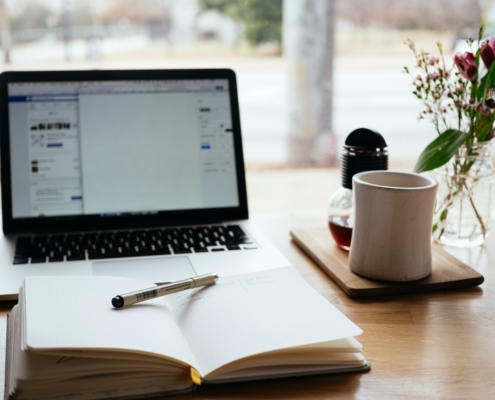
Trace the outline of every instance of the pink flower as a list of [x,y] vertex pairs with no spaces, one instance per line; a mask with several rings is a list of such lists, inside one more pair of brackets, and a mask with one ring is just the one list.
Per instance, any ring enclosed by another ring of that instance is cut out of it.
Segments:
[[476,111],[480,112],[481,114],[486,116],[490,116],[491,114],[492,113],[490,108],[485,105],[483,105],[479,104],[476,108]]
[[459,71],[464,78],[469,80],[473,80],[476,76],[477,70],[477,66],[473,54],[469,52],[462,53],[456,53],[454,59],[456,65]]
[[487,69],[489,69],[495,59],[495,37],[492,37],[491,39],[482,43],[481,47],[481,51],[480,55]]
[[439,58],[431,56],[430,56],[427,61],[427,64],[431,66],[435,64],[439,61]]

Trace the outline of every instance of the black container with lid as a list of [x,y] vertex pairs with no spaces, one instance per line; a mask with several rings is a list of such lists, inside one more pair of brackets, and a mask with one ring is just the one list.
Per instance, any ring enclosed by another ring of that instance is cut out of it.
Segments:
[[362,172],[374,170],[388,170],[388,154],[387,145],[382,135],[375,131],[365,128],[360,128],[351,132],[348,136],[343,147],[341,164],[342,182],[342,187],[337,190],[331,197],[328,204],[328,222],[331,233],[338,245],[345,250],[349,250],[352,236],[354,204],[352,189],[352,179],[355,174]]
[[352,189],[352,177],[357,173],[374,170],[388,170],[388,152],[387,145],[382,135],[375,131],[365,128],[360,128],[351,132],[346,139],[342,154],[341,168],[342,178],[342,187]]

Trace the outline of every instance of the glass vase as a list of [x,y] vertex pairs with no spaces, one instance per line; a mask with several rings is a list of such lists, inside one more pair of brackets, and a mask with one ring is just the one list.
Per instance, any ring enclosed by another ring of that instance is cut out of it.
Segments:
[[492,207],[495,171],[491,157],[491,142],[481,142],[469,148],[462,146],[454,157],[444,166],[434,171],[434,176],[439,183],[433,225],[433,237],[439,244],[461,247],[473,247],[483,244],[492,227]]

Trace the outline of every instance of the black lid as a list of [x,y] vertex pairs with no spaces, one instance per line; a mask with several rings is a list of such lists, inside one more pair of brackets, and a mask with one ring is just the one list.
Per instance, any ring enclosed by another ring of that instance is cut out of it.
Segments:
[[382,135],[375,131],[365,128],[360,128],[351,132],[346,139],[342,156],[342,184],[345,188],[352,189],[352,177],[357,173],[374,170],[388,170],[388,156],[387,145]]
[[373,130],[365,128],[358,128],[350,133],[346,139],[345,143],[344,148],[367,149],[383,149],[387,147],[387,145],[382,135],[379,133]]

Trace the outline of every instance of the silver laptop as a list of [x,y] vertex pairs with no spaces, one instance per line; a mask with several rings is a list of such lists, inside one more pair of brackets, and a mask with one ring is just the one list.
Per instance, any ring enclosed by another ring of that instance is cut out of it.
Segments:
[[20,283],[27,275],[106,275],[131,277],[159,283],[177,280],[205,273],[233,274],[285,266],[290,264],[248,219],[248,212],[235,72],[229,70],[135,70],[123,71],[4,72],[0,76],[0,115],[3,235],[0,244],[0,300],[16,299]]

